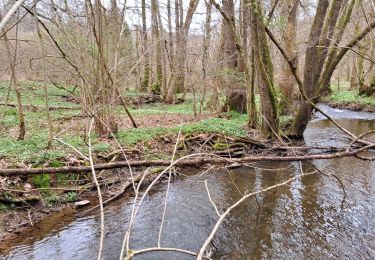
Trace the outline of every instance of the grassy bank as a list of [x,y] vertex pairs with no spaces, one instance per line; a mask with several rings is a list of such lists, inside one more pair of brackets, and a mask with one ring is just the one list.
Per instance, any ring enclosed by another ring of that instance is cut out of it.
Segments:
[[338,85],[337,83],[332,84],[332,92],[330,95],[323,98],[322,101],[328,104],[333,107],[350,109],[356,111],[368,111],[372,112],[375,111],[375,97],[362,95],[359,95],[357,90],[351,90],[349,82],[343,82]]

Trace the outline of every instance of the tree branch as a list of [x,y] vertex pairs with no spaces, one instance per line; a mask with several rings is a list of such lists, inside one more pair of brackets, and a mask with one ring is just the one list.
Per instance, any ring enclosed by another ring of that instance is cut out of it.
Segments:
[[[358,149],[349,151],[339,152],[328,154],[312,154],[297,156],[249,156],[241,158],[234,158],[230,159],[207,153],[198,153],[182,157],[174,161],[172,165],[169,160],[151,160],[129,161],[121,161],[98,164],[94,166],[95,170],[113,169],[117,168],[130,167],[169,166],[192,166],[207,164],[217,164],[240,163],[274,161],[299,161],[327,159],[331,159],[343,157],[352,156],[369,149],[375,147],[375,144],[370,144]],[[35,174],[50,174],[80,172],[91,172],[91,166],[64,166],[66,167],[48,168],[12,169],[0,169],[0,176],[34,175]],[[193,157],[200,157],[196,159],[189,159]]]

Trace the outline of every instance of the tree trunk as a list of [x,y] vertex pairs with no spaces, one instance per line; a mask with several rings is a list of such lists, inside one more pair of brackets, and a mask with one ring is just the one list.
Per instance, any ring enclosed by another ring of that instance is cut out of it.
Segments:
[[147,33],[147,29],[146,10],[146,0],[142,0],[142,8],[141,6],[142,12],[142,34],[143,40],[142,42],[144,58],[144,70],[143,74],[144,74],[141,87],[141,90],[146,92],[148,90],[150,82],[150,70],[149,57],[147,47],[148,49]]
[[156,82],[153,84],[152,89],[152,93],[156,94],[160,94],[161,88],[163,84],[163,71],[162,62],[161,43],[159,25],[160,22],[158,18],[158,1],[156,0],[152,0],[151,3],[152,28],[152,31],[155,49],[155,53],[156,75]]
[[[10,72],[11,76],[10,81],[10,87],[15,91],[17,99],[17,109],[18,115],[19,131],[18,140],[24,140],[26,132],[24,115],[21,94],[18,86],[16,74],[16,66],[18,47],[18,40],[16,40],[15,52],[13,58],[12,56],[10,44],[8,39],[6,33],[4,33],[4,42],[8,57],[10,66]],[[18,24],[16,27],[16,39],[18,39]],[[0,14],[0,18],[2,18],[1,16]]]
[[185,19],[185,23],[183,20],[183,8],[181,0],[180,1],[176,0],[175,5],[175,10],[176,18],[175,16],[176,24],[176,49],[175,61],[174,70],[175,84],[173,84],[169,87],[167,96],[166,101],[168,103],[174,103],[174,95],[177,93],[181,93],[185,88],[185,76],[186,66],[187,44],[187,37],[190,27],[192,20],[193,15],[198,5],[199,0],[190,0],[188,8]]
[[106,56],[104,52],[104,47],[103,26],[104,20],[101,0],[95,0],[95,5],[93,31],[98,51],[96,59],[95,80],[94,92],[93,95],[95,98],[93,103],[94,107],[93,111],[89,111],[93,114],[95,121],[95,133],[99,136],[107,137],[112,133],[116,133],[118,128],[117,121],[115,117],[114,110],[115,105],[114,98],[117,93],[116,92],[113,85],[109,82],[110,76],[107,70],[106,60]]
[[248,83],[247,92],[247,104],[248,122],[247,124],[249,128],[255,129],[257,126],[257,113],[255,99],[255,84],[256,72],[254,56],[254,52],[252,49],[251,56],[251,73],[250,82]]
[[250,0],[251,22],[251,36],[254,59],[259,83],[259,90],[261,101],[261,112],[263,116],[261,132],[267,138],[277,138],[279,134],[279,125],[278,102],[275,94],[273,78],[273,67],[266,35],[262,6],[257,0]]
[[[42,56],[43,56],[42,60],[43,74],[43,86],[45,102],[48,130],[48,147],[51,147],[53,139],[53,129],[52,122],[49,110],[49,102],[47,84],[47,83],[46,62],[45,57],[46,56],[42,34],[39,23],[37,19],[36,10],[36,6],[34,9],[34,14],[37,31],[37,33],[39,40]],[[37,3],[37,1],[35,1],[35,6]]]
[[[307,97],[310,99],[314,97],[317,89],[318,82],[323,66],[325,57],[327,53],[327,50],[317,46],[326,46],[330,43],[328,41],[333,32],[330,24],[338,17],[333,17],[335,3],[338,1],[331,1],[334,2],[328,11],[329,4],[329,0],[319,0],[313,23],[311,28],[307,46],[305,58],[304,77],[303,87]],[[302,137],[303,133],[306,128],[308,122],[311,118],[312,114],[312,107],[309,103],[302,99],[301,99],[298,111],[294,120],[291,131],[291,136]]]
[[212,11],[212,3],[207,1],[206,2],[206,14],[205,27],[203,43],[202,67],[203,77],[203,91],[202,96],[200,101],[199,114],[200,115],[202,114],[202,110],[204,105],[207,91],[207,84],[206,80],[207,76],[207,70],[208,66],[207,66],[209,58],[209,48],[211,40],[211,35],[212,27],[211,29]]
[[[297,15],[297,13],[299,2],[298,0],[288,0],[284,5],[281,12],[282,17],[286,19],[286,23],[282,31],[282,41],[284,44],[284,48],[288,55],[297,67],[298,59],[298,52],[296,42]],[[293,96],[295,80],[293,75],[286,61],[283,61],[281,67],[281,77],[279,83],[283,98],[280,105],[282,109],[288,112],[292,109],[293,105]]]

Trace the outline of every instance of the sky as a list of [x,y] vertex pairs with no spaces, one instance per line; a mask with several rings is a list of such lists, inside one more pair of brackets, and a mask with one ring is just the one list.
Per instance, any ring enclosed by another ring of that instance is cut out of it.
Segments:
[[[201,32],[204,25],[206,14],[205,0],[200,0],[196,12],[194,13],[193,20],[191,26],[190,33],[197,33]],[[140,13],[141,9],[141,0],[128,0],[128,4],[129,9],[127,13],[128,14],[126,19],[129,25],[141,25],[140,19],[141,19]],[[164,27],[167,28],[167,0],[159,0],[159,7],[160,9]],[[213,7],[213,24],[220,22],[220,17],[217,11]],[[184,16],[188,8],[189,2],[191,0],[183,0],[184,10]],[[172,27],[174,23],[174,0],[171,0],[172,14]],[[147,16],[148,16],[147,22],[149,28],[150,24],[150,8],[148,8]],[[150,0],[146,0],[147,7],[150,7]]]

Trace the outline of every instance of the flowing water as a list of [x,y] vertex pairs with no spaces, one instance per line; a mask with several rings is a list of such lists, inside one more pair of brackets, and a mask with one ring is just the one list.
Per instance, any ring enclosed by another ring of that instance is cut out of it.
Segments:
[[[314,165],[328,174],[333,173],[341,179],[346,191],[346,197],[343,202],[344,193],[340,183],[334,178],[318,174],[295,180],[288,185],[270,191],[247,200],[232,212],[223,223],[210,246],[214,259],[348,259],[375,259],[375,162],[361,161],[355,158],[341,158],[327,161],[314,161]],[[217,215],[208,198],[204,183],[206,179],[212,198],[221,212],[241,197],[243,192],[261,189],[278,183],[300,174],[299,162],[291,163],[258,163],[255,168],[243,167],[230,172],[224,171],[211,172],[200,176],[193,171],[177,178],[171,183],[168,201],[168,205],[162,232],[161,246],[182,248],[194,251],[198,251],[217,220]],[[26,235],[7,244],[0,255],[6,259],[96,259],[99,235],[99,219],[98,215],[76,219],[69,210],[50,217],[36,226]],[[157,246],[157,242],[165,197],[166,185],[159,185],[146,199],[136,219],[132,232],[130,243],[131,249],[138,249]],[[106,208],[105,216],[106,222],[104,259],[118,259],[123,236],[127,228],[132,198],[123,198]],[[319,114],[309,124],[305,134],[306,142],[311,145],[344,145],[348,143],[343,134]],[[375,115],[328,108],[322,105],[325,110],[346,128],[357,134],[375,128]],[[190,256],[174,253],[148,253],[135,257],[135,259],[195,259]],[[310,163],[303,163],[303,171],[312,170]]]

